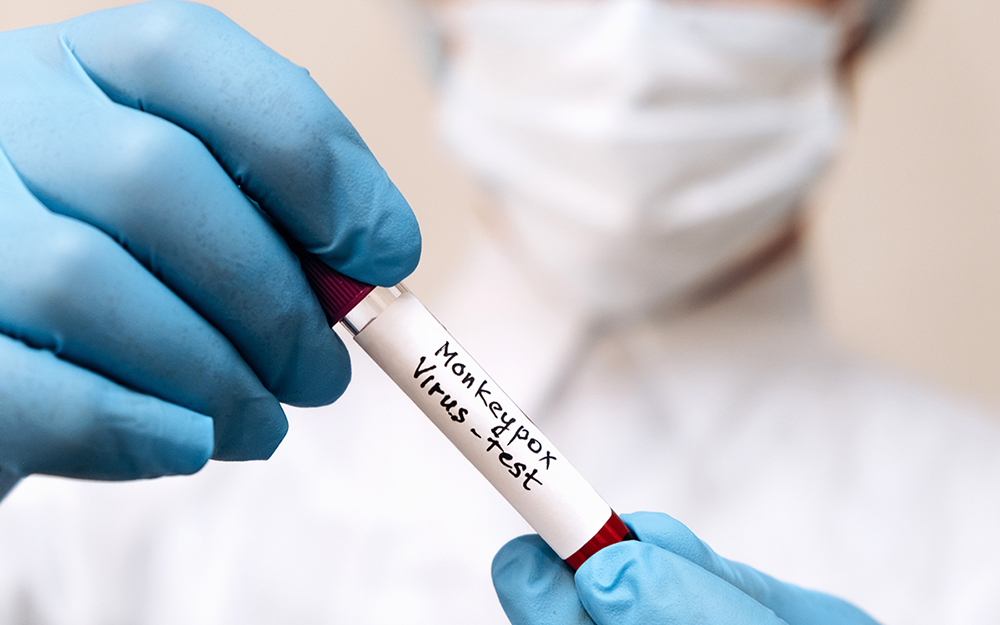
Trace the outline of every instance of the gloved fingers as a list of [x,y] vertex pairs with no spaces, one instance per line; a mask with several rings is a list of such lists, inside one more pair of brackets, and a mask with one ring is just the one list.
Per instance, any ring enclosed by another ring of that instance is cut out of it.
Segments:
[[0,333],[0,438],[0,465],[8,472],[20,475],[39,473],[89,479],[119,480],[194,473],[205,464],[213,450],[212,420],[208,417],[167,402],[129,390],[91,372],[60,359],[47,350],[33,349]]
[[706,625],[783,625],[785,621],[734,586],[684,558],[651,544],[634,541],[629,541],[609,546],[588,559],[576,573],[575,582],[580,601],[597,625],[701,624]]
[[578,599],[572,571],[537,534],[517,538],[507,543],[494,558],[492,566],[493,583],[502,607],[513,625],[594,625]]
[[641,542],[657,546],[682,557],[716,575],[722,577],[730,574],[729,562],[719,556],[682,523],[666,514],[654,512],[635,512],[620,516],[633,531]]
[[8,495],[21,480],[24,476],[0,465],[0,503]]
[[265,385],[280,400],[293,405],[324,405],[340,397],[349,380],[350,365],[346,349],[331,329],[302,272],[297,258],[259,210],[250,202],[196,137],[163,119],[113,103],[96,88],[50,28],[50,36],[41,40],[49,49],[47,64],[35,63],[33,87],[9,90],[0,96],[0,110],[19,110],[18,116],[0,120],[0,141],[25,184],[50,210],[95,225],[116,240],[174,292],[229,339]]
[[216,459],[252,459],[268,457],[283,437],[288,425],[280,406],[225,337],[153,276],[113,240],[92,226],[49,212],[28,193],[0,153],[0,270],[0,331],[31,346],[49,349],[60,357],[126,387],[214,418]]
[[123,7],[80,16],[61,25],[65,41],[92,79],[115,101],[160,116],[191,132],[207,146],[231,177],[304,247],[344,274],[366,282],[390,286],[399,281],[415,268],[420,248],[418,227],[408,205],[349,122],[304,70],[274,52],[215,10],[196,4],[158,1]]
[[681,557],[726,582],[776,613],[781,618],[794,625],[837,623],[848,623],[852,625],[875,624],[874,620],[862,611],[849,603],[825,593],[809,590],[777,580],[746,565],[728,560],[717,554],[680,522],[665,514],[648,512],[621,515],[623,520],[634,531],[641,542],[658,547]]

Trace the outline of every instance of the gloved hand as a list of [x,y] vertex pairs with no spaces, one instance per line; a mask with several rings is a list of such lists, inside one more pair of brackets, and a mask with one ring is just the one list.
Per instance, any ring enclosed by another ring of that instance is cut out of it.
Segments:
[[372,284],[393,285],[414,269],[419,255],[419,230],[407,204],[348,121],[303,70],[284,59],[213,9],[183,2],[152,2],[88,14],[62,23],[0,33],[0,467],[21,474],[36,472],[99,479],[126,479],[195,472],[210,458],[235,460],[268,458],[288,428],[279,401],[304,407],[334,402],[350,380],[346,349],[332,332],[280,230],[342,273]]
[[723,559],[679,522],[664,514],[644,512],[621,516],[640,539],[612,545],[594,555],[574,574],[537,535],[520,537],[505,545],[493,560],[493,581],[501,603],[512,625],[655,625],[659,624],[740,625],[875,625],[875,621],[854,606],[829,595],[786,584],[742,564]]

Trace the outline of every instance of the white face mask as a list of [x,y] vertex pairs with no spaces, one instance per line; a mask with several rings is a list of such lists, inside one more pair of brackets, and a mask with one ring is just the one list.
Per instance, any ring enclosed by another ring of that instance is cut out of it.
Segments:
[[439,123],[448,144],[495,194],[516,256],[591,314],[632,313],[687,292],[755,253],[786,229],[807,187],[821,173],[838,146],[844,124],[835,70],[840,32],[833,19],[811,10],[652,0],[499,0],[455,3],[440,13],[443,29],[458,45],[445,67]]

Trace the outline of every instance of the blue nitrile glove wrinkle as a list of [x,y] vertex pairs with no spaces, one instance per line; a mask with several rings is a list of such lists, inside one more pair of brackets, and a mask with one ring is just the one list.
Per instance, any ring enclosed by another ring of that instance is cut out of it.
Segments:
[[664,623],[718,625],[875,625],[875,621],[855,606],[827,594],[784,583],[746,566],[720,557],[679,522],[664,514],[637,513],[621,516],[640,540],[618,543],[601,550],[581,566],[575,575],[537,536],[523,536],[504,545],[493,561],[493,578],[500,602],[513,625],[646,625]]
[[294,255],[278,230],[289,233],[339,271],[369,282],[393,285],[414,269],[419,255],[419,232],[411,210],[348,121],[308,75],[211,8],[186,2],[157,1],[96,12],[58,24],[0,33],[0,381],[0,465],[21,474],[36,472],[103,479],[126,479],[197,471],[209,457],[234,460],[268,458],[288,429],[279,401],[306,406],[329,404],[342,393],[351,376],[346,348],[331,331]]

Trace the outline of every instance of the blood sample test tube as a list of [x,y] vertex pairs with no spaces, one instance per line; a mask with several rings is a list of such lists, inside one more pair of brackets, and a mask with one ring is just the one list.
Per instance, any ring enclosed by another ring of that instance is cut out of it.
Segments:
[[402,284],[392,287],[371,286],[341,275],[304,250],[298,251],[302,266],[332,326],[339,323],[351,333],[357,343],[407,395],[574,571],[602,547],[636,537],[620,518],[460,344]]

